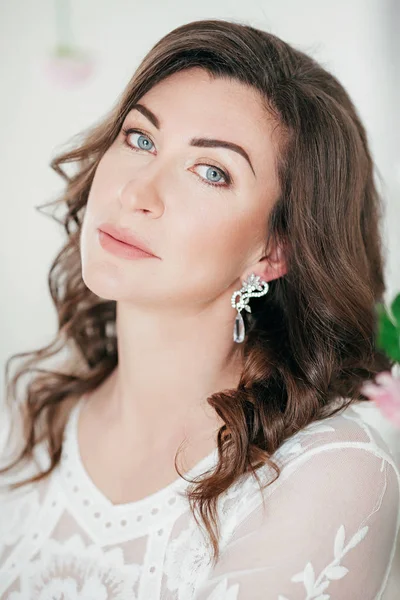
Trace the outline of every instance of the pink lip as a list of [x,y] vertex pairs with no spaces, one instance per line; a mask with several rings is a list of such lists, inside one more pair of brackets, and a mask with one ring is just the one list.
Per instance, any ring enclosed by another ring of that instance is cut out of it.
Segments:
[[[115,227],[112,224],[105,223],[99,227],[99,231],[104,233],[112,237],[115,241],[124,246],[125,246],[125,250],[131,249],[140,250],[142,253],[155,258],[160,258],[154,254],[151,249],[147,246],[138,238],[133,235],[128,229]],[[105,239],[104,235],[101,239]]]
[[128,229],[114,227],[113,225],[108,224],[104,224],[99,227],[99,239],[103,246],[105,243],[108,247],[106,249],[118,251],[117,253],[126,257],[132,257],[146,256],[159,258],[152,252],[150,248],[130,233]]

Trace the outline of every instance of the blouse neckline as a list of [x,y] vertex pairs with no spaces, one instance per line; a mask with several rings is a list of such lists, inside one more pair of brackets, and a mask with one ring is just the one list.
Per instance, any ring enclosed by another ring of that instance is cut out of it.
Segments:
[[[106,520],[105,525],[109,527],[110,520],[115,517],[130,516],[142,517],[137,521],[145,521],[145,515],[152,515],[152,524],[169,516],[176,518],[177,511],[181,512],[187,505],[187,499],[182,493],[191,484],[180,476],[168,485],[147,496],[131,502],[119,504],[113,504],[95,484],[84,467],[80,453],[78,439],[78,421],[81,410],[88,398],[88,394],[84,394],[72,409],[65,429],[59,476],[63,486],[68,495],[70,501],[84,513],[89,514],[95,520]],[[183,473],[185,477],[192,478],[203,474],[215,465],[218,457],[218,447],[215,447],[212,452],[195,464],[190,470]]]

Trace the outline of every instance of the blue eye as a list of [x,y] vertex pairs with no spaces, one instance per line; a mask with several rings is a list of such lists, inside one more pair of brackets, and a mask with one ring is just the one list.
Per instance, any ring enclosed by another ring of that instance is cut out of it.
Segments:
[[[208,185],[212,185],[215,187],[228,187],[229,183],[228,177],[222,170],[211,165],[203,164],[198,164],[197,167],[206,167],[206,177],[212,177],[211,181],[210,179],[205,180],[201,177],[201,181],[206,183]],[[225,181],[225,185],[220,183],[222,176],[222,181]],[[216,176],[220,179],[215,179]]]
[[[139,141],[138,139],[139,148],[143,150],[148,150],[150,145],[154,145],[153,143],[147,135],[140,131],[139,130],[131,129],[126,130],[124,129],[123,131],[125,135],[125,141],[134,134],[140,135],[139,136]],[[132,147],[131,144],[127,144],[131,147]]]
[[[200,177],[199,176],[199,181],[209,186],[226,188],[231,187],[232,179],[228,173],[213,165],[199,163],[196,167],[207,167],[206,174],[207,177],[212,177],[214,181]],[[140,130],[131,128],[129,129],[123,129],[124,137],[124,143],[130,148],[135,151],[144,150],[148,150],[154,145],[149,136]],[[134,134],[137,134],[139,137],[137,141],[139,147],[131,145],[127,140]],[[221,179],[221,175],[224,183],[220,183]]]

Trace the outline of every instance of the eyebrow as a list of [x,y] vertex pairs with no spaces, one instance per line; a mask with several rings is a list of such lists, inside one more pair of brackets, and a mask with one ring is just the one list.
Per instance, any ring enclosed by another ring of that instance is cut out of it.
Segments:
[[[190,146],[199,147],[215,148],[220,147],[234,151],[242,156],[248,162],[255,177],[256,175],[250,159],[247,152],[239,145],[235,144],[236,143],[221,140],[208,138],[192,138],[189,143]],[[131,110],[137,110],[142,114],[159,130],[161,125],[159,119],[152,111],[142,104],[136,103]]]

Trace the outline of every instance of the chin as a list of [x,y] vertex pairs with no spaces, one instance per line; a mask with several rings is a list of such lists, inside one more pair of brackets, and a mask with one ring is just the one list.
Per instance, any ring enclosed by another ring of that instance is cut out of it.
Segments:
[[97,281],[90,277],[88,278],[83,278],[85,284],[87,288],[97,296],[105,300],[116,300],[120,299],[117,296],[115,291],[113,291],[113,286],[109,285],[103,281]]
[[82,278],[86,286],[96,295],[105,300],[118,300],[123,299],[124,282],[122,282],[117,269],[111,265],[98,262],[95,263],[91,262],[87,263],[83,262],[82,269]]

